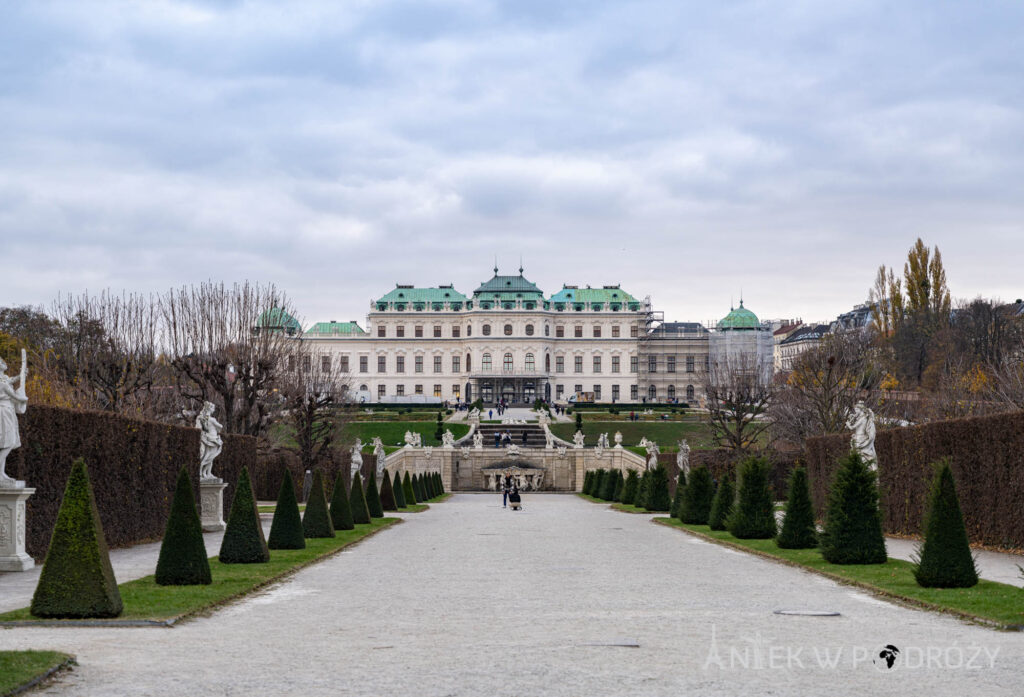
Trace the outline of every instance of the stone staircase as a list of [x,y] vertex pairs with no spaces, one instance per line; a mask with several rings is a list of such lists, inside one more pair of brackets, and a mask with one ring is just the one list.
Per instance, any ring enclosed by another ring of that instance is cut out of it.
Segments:
[[[542,427],[534,422],[526,424],[481,424],[477,429],[482,435],[484,448],[494,448],[494,434],[508,431],[511,435],[513,443],[521,447],[536,448],[544,448],[546,442]],[[523,436],[525,432],[526,440],[524,445]]]

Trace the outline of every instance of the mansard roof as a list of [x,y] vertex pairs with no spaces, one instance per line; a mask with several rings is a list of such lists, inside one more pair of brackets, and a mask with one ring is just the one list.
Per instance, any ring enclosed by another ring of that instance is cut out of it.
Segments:
[[608,285],[598,288],[587,286],[582,288],[572,285],[564,285],[562,289],[552,296],[550,302],[557,303],[632,303],[638,302],[636,298],[624,290],[618,285]]
[[403,303],[428,302],[432,303],[455,302],[466,302],[469,298],[454,289],[453,285],[443,285],[436,287],[417,288],[411,285],[397,284],[394,289],[375,302],[382,303]]
[[494,294],[506,294],[511,293],[516,297],[538,296],[534,299],[540,299],[543,295],[542,291],[533,283],[524,278],[521,271],[519,276],[498,275],[496,268],[495,275],[489,280],[480,285],[474,292],[474,297],[486,296],[493,299]]
[[363,335],[367,332],[361,328],[358,323],[354,321],[344,322],[331,321],[316,323],[307,330],[306,334],[346,335],[345,336]]

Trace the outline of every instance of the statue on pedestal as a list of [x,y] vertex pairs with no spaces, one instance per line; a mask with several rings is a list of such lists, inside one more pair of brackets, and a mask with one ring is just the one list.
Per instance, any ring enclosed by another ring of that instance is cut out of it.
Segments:
[[584,436],[582,431],[577,431],[573,437],[574,449],[580,449],[584,447]]
[[376,471],[379,478],[383,473],[385,469],[386,452],[380,437],[375,436],[372,440],[373,450],[376,460]]
[[[25,387],[27,372],[26,350],[21,350],[21,372],[16,378],[9,378],[6,374],[7,364],[0,358],[0,487],[14,487],[19,485],[19,481],[7,476],[5,472],[6,460],[10,452],[21,446],[17,416],[26,412],[28,402]],[[24,482],[20,482],[20,486],[24,486]],[[16,381],[18,386],[14,387]]]
[[483,446],[483,436],[479,431],[475,431],[472,437],[473,448],[476,450],[482,450]]
[[870,469],[875,470],[877,466],[877,457],[874,445],[876,436],[875,417],[871,409],[866,406],[863,400],[859,400],[855,405],[847,419],[846,426],[853,431],[851,442],[852,449],[860,454]]
[[623,437],[621,432],[617,431],[614,435],[615,448],[620,449],[622,448],[622,443]]
[[647,469],[652,470],[656,468],[658,464],[658,455],[660,455],[660,449],[656,442],[648,440],[646,446],[647,455],[648,455]]
[[544,428],[545,442],[545,449],[549,450],[553,449],[554,445],[554,438],[549,428]]
[[199,473],[201,481],[213,481],[219,479],[212,474],[212,465],[214,460],[221,452],[223,443],[220,433],[224,427],[212,416],[216,405],[206,400],[195,421],[195,425],[200,431],[200,462]]
[[676,463],[679,470],[685,473],[688,479],[690,472],[689,458],[690,448],[686,439],[683,439],[678,442],[679,449],[677,454]]
[[355,476],[359,471],[360,472],[363,462],[361,451],[364,446],[361,439],[357,438],[351,450],[350,465],[350,477],[353,481]]
[[445,430],[442,436],[442,444],[444,448],[449,449],[453,448],[455,440],[453,433],[449,430]]

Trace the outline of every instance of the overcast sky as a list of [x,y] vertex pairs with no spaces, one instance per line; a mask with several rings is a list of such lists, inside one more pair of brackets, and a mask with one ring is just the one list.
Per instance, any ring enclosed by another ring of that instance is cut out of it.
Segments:
[[622,284],[631,294],[650,297],[669,319],[705,321],[722,317],[742,291],[748,306],[762,317],[828,319],[864,300],[878,264],[901,265],[916,236],[941,247],[953,297],[996,296],[1009,301],[1024,295],[1024,6],[1019,2],[820,2],[610,2],[561,0],[361,2],[4,2],[0,19],[0,304],[48,304],[59,292],[108,289],[155,291],[207,279],[272,281],[289,291],[306,321],[359,319],[394,283],[450,284],[467,294],[490,276],[496,255],[502,272],[515,272],[522,254],[527,277],[551,294],[564,284]]

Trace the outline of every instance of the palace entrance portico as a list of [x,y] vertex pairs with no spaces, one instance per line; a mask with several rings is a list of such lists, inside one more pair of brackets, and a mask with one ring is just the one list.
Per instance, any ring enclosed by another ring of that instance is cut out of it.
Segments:
[[551,401],[551,392],[548,373],[530,372],[523,373],[509,372],[507,373],[479,373],[470,376],[469,391],[473,399],[479,398],[487,405],[503,400],[510,404],[531,404],[539,398]]

